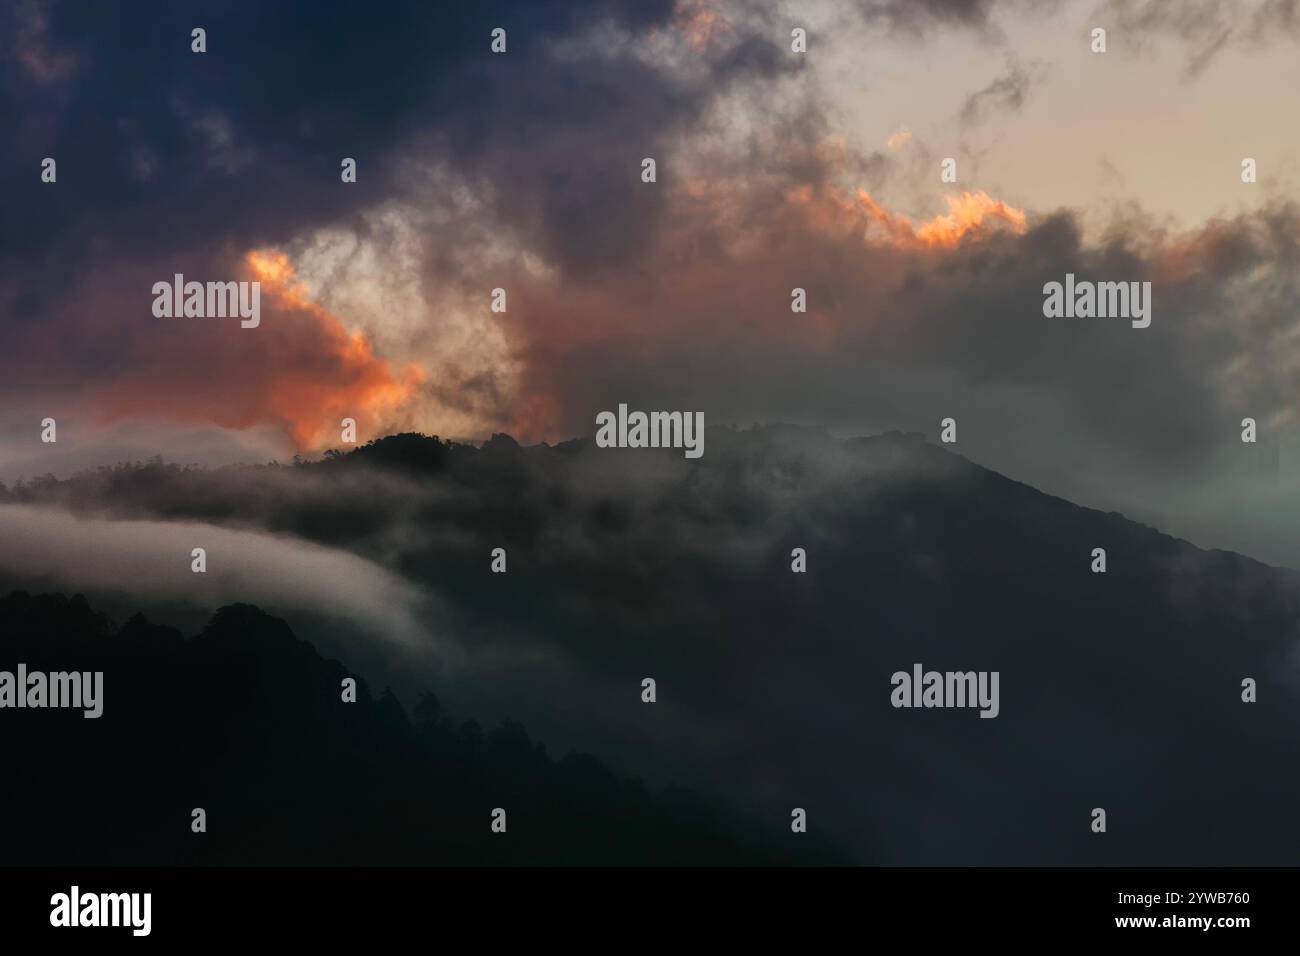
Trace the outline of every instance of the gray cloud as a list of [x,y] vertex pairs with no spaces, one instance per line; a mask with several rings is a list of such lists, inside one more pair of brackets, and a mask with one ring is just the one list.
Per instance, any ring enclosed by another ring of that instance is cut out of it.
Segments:
[[[405,644],[425,643],[429,636],[420,616],[429,599],[400,577],[354,554],[263,531],[236,529],[192,521],[112,520],[33,505],[2,504],[0,511],[6,534],[0,540],[0,570],[11,577],[45,582],[47,586],[77,590],[87,589],[129,595],[138,600],[184,602],[208,608],[240,600],[334,615],[350,621],[364,633]],[[190,553],[196,547],[206,548],[208,570],[204,575],[192,572]]]
[[976,124],[988,118],[990,114],[998,111],[1009,112],[1020,111],[1034,82],[1040,81],[1046,70],[1045,64],[1034,63],[1024,68],[1014,56],[1009,56],[1004,74],[995,78],[985,87],[969,95],[965,101],[959,115],[961,122],[965,124]]
[[[568,297],[542,278],[520,288],[521,314],[508,326],[512,346],[525,361],[522,394],[555,412],[549,435],[589,434],[595,412],[626,400],[634,407],[701,409],[712,422],[794,421],[828,426],[844,434],[903,428],[936,436],[940,418],[958,415],[963,453],[1017,478],[1077,500],[1179,521],[1196,511],[1168,486],[1224,497],[1239,483],[1240,420],[1247,415],[1265,423],[1271,441],[1286,442],[1300,424],[1300,398],[1293,373],[1300,209],[1284,203],[1176,235],[1135,209],[1124,209],[1094,238],[1087,237],[1076,212],[1031,213],[1025,234],[986,226],[949,249],[927,246],[891,234],[867,215],[850,189],[838,190],[834,168],[825,166],[805,191],[757,166],[742,191],[728,189],[726,177],[663,218],[661,240],[645,249],[643,267],[653,284],[613,277],[588,283],[581,297]],[[1068,273],[1087,280],[1153,282],[1154,320],[1150,329],[1132,329],[1127,321],[1047,319],[1042,315],[1043,285]],[[790,314],[790,290],[798,285],[809,293],[808,315]],[[1223,520],[1208,539],[1239,542],[1236,520]],[[763,241],[741,241],[750,223]]]
[[935,27],[957,27],[987,29],[990,25],[993,12],[999,4],[996,0],[879,0],[860,0],[857,6],[860,13],[868,22],[884,24],[890,31],[918,35]]
[[1243,2],[1223,3],[1216,0],[1107,0],[1093,12],[1093,20],[1123,38],[1117,49],[1141,52],[1155,38],[1170,37],[1182,43],[1187,49],[1183,73],[1185,79],[1193,79],[1203,73],[1225,49],[1252,49],[1300,37],[1300,5],[1294,0],[1247,0]]

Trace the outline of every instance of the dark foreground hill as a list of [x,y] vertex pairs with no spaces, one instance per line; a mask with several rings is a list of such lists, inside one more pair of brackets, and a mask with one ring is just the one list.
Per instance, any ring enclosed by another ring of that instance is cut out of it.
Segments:
[[[843,440],[810,430],[771,426],[744,431],[708,429],[704,457],[691,462],[678,450],[599,450],[588,440],[524,448],[502,435],[480,449],[404,434],[310,465],[196,470],[154,465],[112,469],[9,490],[9,501],[124,519],[182,520],[289,535],[367,557],[431,596],[428,641],[447,670],[435,681],[417,664],[397,664],[360,639],[331,652],[412,696],[433,685],[449,709],[495,720],[510,714],[546,740],[579,747],[657,783],[679,780],[788,834],[791,807],[806,808],[810,827],[855,861],[910,864],[1293,864],[1300,856],[1300,669],[1298,575],[1235,554],[1204,550],[1123,518],[1048,496],[907,434]],[[927,670],[999,672],[1000,714],[985,720],[973,709],[893,708],[891,677],[918,664]],[[177,582],[151,581],[171,602],[247,600],[237,592],[206,598],[189,571],[188,543],[176,556]],[[130,761],[131,743],[106,739],[105,760]],[[316,609],[292,606],[292,596],[271,609],[295,622]],[[640,681],[648,675],[659,682],[655,705],[640,702]],[[490,571],[496,547],[508,553],[507,573]],[[241,552],[211,556],[214,567],[238,565]],[[1108,815],[1105,834],[1091,828],[1098,807]],[[796,547],[806,553],[807,571],[791,570]],[[1242,701],[1244,680],[1255,682],[1257,701]],[[1093,573],[1098,548],[1106,552],[1106,572]],[[294,773],[269,760],[258,773]],[[309,632],[324,641],[329,620]]]
[[[0,791],[4,865],[204,864],[299,865],[369,864],[749,864],[833,862],[839,859],[816,840],[797,843],[774,827],[760,828],[685,791],[652,792],[638,781],[620,778],[594,757],[573,754],[556,761],[515,722],[485,732],[474,722],[452,722],[431,693],[420,697],[410,716],[391,694],[374,698],[361,679],[355,704],[342,702],[341,682],[351,675],[339,662],[324,660],[281,621],[245,604],[225,607],[192,640],[136,616],[116,630],[81,599],[16,592],[0,600],[0,671],[24,662],[30,671],[99,670],[104,673],[103,716],[88,720],[78,711],[0,709],[0,760],[6,783]],[[493,834],[490,827],[494,808],[506,809],[506,833]],[[192,810],[206,812],[207,833],[192,832]]]

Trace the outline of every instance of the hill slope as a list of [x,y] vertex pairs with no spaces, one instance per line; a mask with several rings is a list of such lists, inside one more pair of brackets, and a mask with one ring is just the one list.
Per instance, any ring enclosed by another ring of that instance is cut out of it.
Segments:
[[[485,732],[474,722],[454,723],[430,693],[419,698],[410,717],[391,694],[374,697],[361,679],[355,704],[342,702],[346,669],[295,638],[285,623],[245,604],[223,607],[192,640],[137,616],[117,630],[78,597],[36,596],[16,592],[0,601],[0,669],[20,660],[31,671],[98,670],[104,672],[103,716],[86,720],[80,711],[4,710],[0,757],[10,783],[0,794],[0,813],[8,823],[4,857],[9,865],[202,864],[307,865],[360,864],[755,864],[835,861],[838,856],[814,842],[779,841],[775,827],[756,827],[684,791],[652,792],[638,781],[618,777],[594,757],[574,754],[556,761],[514,721]],[[191,811],[200,806],[207,814],[207,833],[192,833]],[[491,833],[491,812],[506,809],[507,832]]]

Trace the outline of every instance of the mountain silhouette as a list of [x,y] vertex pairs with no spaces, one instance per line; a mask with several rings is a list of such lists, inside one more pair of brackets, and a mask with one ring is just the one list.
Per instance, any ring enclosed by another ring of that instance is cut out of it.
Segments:
[[[478,448],[422,435],[395,435],[317,462],[203,470],[151,462],[24,484],[3,492],[6,503],[70,511],[90,519],[203,522],[311,542],[366,558],[426,594],[430,648],[447,663],[437,694],[455,712],[516,718],[542,737],[599,754],[620,775],[688,784],[708,807],[733,807],[778,841],[788,836],[792,808],[807,809],[809,832],[854,862],[893,864],[1037,864],[1184,865],[1290,863],[1299,851],[1300,682],[1296,681],[1300,577],[1237,554],[1202,549],[1130,520],[1054,498],[907,433],[840,440],[813,428],[707,429],[704,458],[690,462],[676,449],[598,449],[590,439],[526,447],[503,435]],[[283,735],[290,754],[316,725],[397,745],[422,733],[418,719],[401,731],[395,701],[370,700],[362,722],[335,705],[340,670],[314,686],[304,721],[280,732],[255,708],[245,711],[185,690],[194,670],[175,681],[200,720],[226,721],[209,746],[255,767],[237,778],[248,825],[280,826],[254,781],[284,792],[307,771],[265,750]],[[420,664],[400,663],[289,592],[267,610],[308,625],[315,641],[414,700],[433,681]],[[1000,673],[1001,703],[995,720],[966,709],[892,707],[891,674],[925,669]],[[211,651],[206,631],[191,643],[134,620],[118,636],[143,657],[195,661],[239,659],[234,636]],[[91,597],[123,615],[131,602],[167,617],[182,603],[203,604],[182,552],[175,586],[97,588]],[[632,845],[587,844],[572,858],[638,861],[669,845],[642,814],[621,814],[607,832],[626,830]],[[477,841],[500,791],[470,777],[473,800],[445,805],[421,791],[409,813],[444,812]],[[354,772],[336,766],[342,803],[379,808],[354,792],[368,772],[386,795],[403,788],[359,745]],[[477,736],[437,723],[437,753],[460,754]],[[436,848],[450,860],[513,852],[502,842]],[[330,845],[364,857],[372,835],[343,830]],[[182,815],[201,803],[189,781],[169,791]],[[734,861],[741,852],[730,844],[679,859]],[[128,760],[131,745],[114,736],[100,759]],[[300,846],[335,853],[307,836],[326,819],[305,823]],[[640,702],[643,677],[657,680],[658,702]],[[144,694],[108,687],[111,708]],[[526,747],[508,732],[500,745],[523,761]],[[506,574],[489,569],[496,548],[509,556]],[[10,560],[5,583],[31,586]],[[1107,832],[1091,829],[1096,808],[1107,811]],[[793,550],[805,552],[807,572],[792,571]],[[1254,681],[1256,700],[1243,700],[1243,681]]]
[[[680,789],[654,793],[637,780],[618,777],[593,756],[573,754],[556,761],[514,721],[486,731],[473,721],[452,721],[431,692],[420,696],[410,715],[390,692],[377,696],[359,679],[355,704],[342,702],[341,684],[350,672],[296,638],[286,623],[246,604],[222,607],[198,636],[189,639],[138,614],[116,629],[81,598],[16,592],[0,600],[0,653],[33,671],[102,670],[105,706],[100,719],[85,719],[80,711],[6,710],[0,753],[11,784],[0,797],[0,810],[10,825],[4,857],[16,865],[193,864],[216,865],[753,864],[835,862],[839,856],[817,841],[795,844]],[[493,834],[490,813],[505,808],[507,832]],[[193,833],[191,810],[205,810],[207,832]]]

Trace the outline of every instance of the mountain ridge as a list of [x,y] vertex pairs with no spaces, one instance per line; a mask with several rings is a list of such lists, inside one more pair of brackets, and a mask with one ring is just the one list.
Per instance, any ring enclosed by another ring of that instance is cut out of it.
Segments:
[[[122,582],[127,598],[95,589],[96,606],[207,615],[271,577],[277,582],[261,605],[312,635],[315,644],[412,700],[435,683],[447,709],[497,722],[509,715],[560,748],[600,754],[617,772],[661,783],[675,780],[775,826],[797,808],[852,861],[912,865],[1197,865],[1283,862],[1300,851],[1300,832],[1289,809],[1300,797],[1300,681],[1297,670],[1298,575],[1229,551],[1204,549],[1117,513],[1077,506],[905,433],[848,440],[797,427],[710,432],[704,459],[689,462],[673,450],[526,447],[500,438],[486,450],[410,434],[315,463],[198,472],[154,464],[23,489],[24,506],[73,507],[86,521],[65,550],[92,539],[108,562],[127,518],[153,518],[161,549],[127,555],[148,574]],[[1000,673],[999,716],[891,707],[891,675],[921,667],[943,671]],[[355,563],[329,570],[316,547],[360,557],[404,585],[370,593]],[[224,527],[249,535],[211,551],[207,577],[190,574],[189,549]],[[383,643],[392,606],[406,602],[419,634],[405,650]],[[358,596],[350,624],[319,601],[338,593]],[[262,553],[281,555],[286,567],[236,573]],[[1088,813],[1106,808],[1113,833],[1093,834]],[[29,534],[20,559],[31,565],[42,539]],[[298,537],[314,545],[303,555],[275,548]],[[657,702],[640,699],[644,678],[657,681]]]

